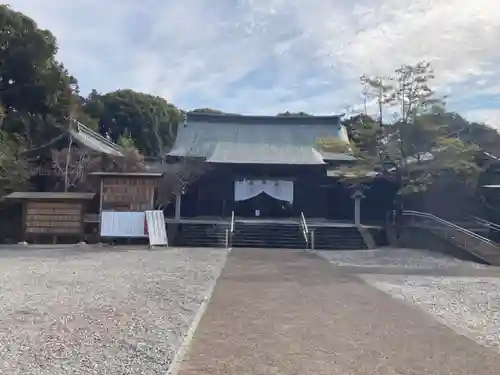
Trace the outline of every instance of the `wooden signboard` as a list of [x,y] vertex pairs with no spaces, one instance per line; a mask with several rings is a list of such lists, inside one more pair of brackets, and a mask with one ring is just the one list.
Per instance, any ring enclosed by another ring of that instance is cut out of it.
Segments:
[[25,234],[55,235],[77,235],[79,236],[83,234],[83,206],[82,202],[55,202],[33,201],[27,201],[25,209]]
[[36,239],[44,237],[52,237],[53,242],[56,243],[57,238],[62,236],[67,237],[84,239],[84,216],[87,202],[91,200],[95,194],[93,193],[80,193],[32,192],[17,192],[9,194],[5,199],[23,204],[23,227],[24,239]]
[[146,236],[144,229],[144,212],[155,208],[155,191],[159,180],[162,176],[162,173],[144,173],[140,172],[134,173],[106,172],[95,172],[91,174],[100,178],[100,218],[99,229],[101,237],[112,238],[117,238],[122,237],[131,238],[142,237]]
[[154,208],[155,191],[158,181],[162,177],[162,173],[131,173],[95,172],[91,174],[100,178],[100,190],[101,198],[100,211],[138,212],[143,212]]
[[101,187],[102,201],[102,210],[123,211],[145,211],[153,208],[154,204],[154,195],[156,183],[155,179],[139,178],[103,178]]

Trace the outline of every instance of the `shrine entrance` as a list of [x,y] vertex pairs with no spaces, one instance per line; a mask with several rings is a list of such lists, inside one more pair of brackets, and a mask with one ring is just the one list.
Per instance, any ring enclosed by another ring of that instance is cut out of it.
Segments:
[[287,218],[293,216],[293,182],[280,180],[245,180],[241,181],[235,181],[234,187],[235,215],[240,217],[275,218]]

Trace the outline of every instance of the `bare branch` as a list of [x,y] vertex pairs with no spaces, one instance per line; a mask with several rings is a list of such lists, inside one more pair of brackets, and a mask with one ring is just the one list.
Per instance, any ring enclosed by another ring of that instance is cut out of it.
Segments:
[[67,148],[59,151],[57,150],[52,150],[52,174],[59,178],[58,186],[60,182],[64,182],[64,190],[67,191],[71,189],[81,189],[87,180],[87,176],[90,171],[90,167],[93,163],[92,156],[88,151],[74,147],[72,148]]
[[175,196],[185,194],[188,188],[200,178],[205,173],[210,169],[203,159],[185,156],[177,163],[170,164],[162,163],[159,168],[163,175],[158,185],[158,201],[160,208],[164,208],[174,200]]

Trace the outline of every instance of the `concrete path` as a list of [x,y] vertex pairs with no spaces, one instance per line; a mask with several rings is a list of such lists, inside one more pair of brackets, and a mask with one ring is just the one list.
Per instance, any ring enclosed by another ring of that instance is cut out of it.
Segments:
[[334,375],[362,374],[371,375],[442,375],[496,375],[500,373],[500,355],[451,330],[420,310],[395,299],[365,283],[349,270],[334,267],[313,254],[283,250],[234,249],[216,287],[210,304],[198,328],[189,351],[180,368],[180,375],[216,374],[253,375],[289,374]]

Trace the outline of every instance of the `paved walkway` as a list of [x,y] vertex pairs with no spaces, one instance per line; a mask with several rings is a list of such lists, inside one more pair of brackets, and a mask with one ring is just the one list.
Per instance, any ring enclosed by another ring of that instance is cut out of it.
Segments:
[[235,249],[231,254],[214,292],[211,302],[197,330],[189,352],[181,366],[180,375],[216,374],[253,375],[291,374],[338,375],[358,374],[381,375],[450,375],[497,375],[500,370],[500,355],[451,330],[417,308],[411,307],[364,283],[351,272],[334,267],[316,256],[294,251],[284,251]]

